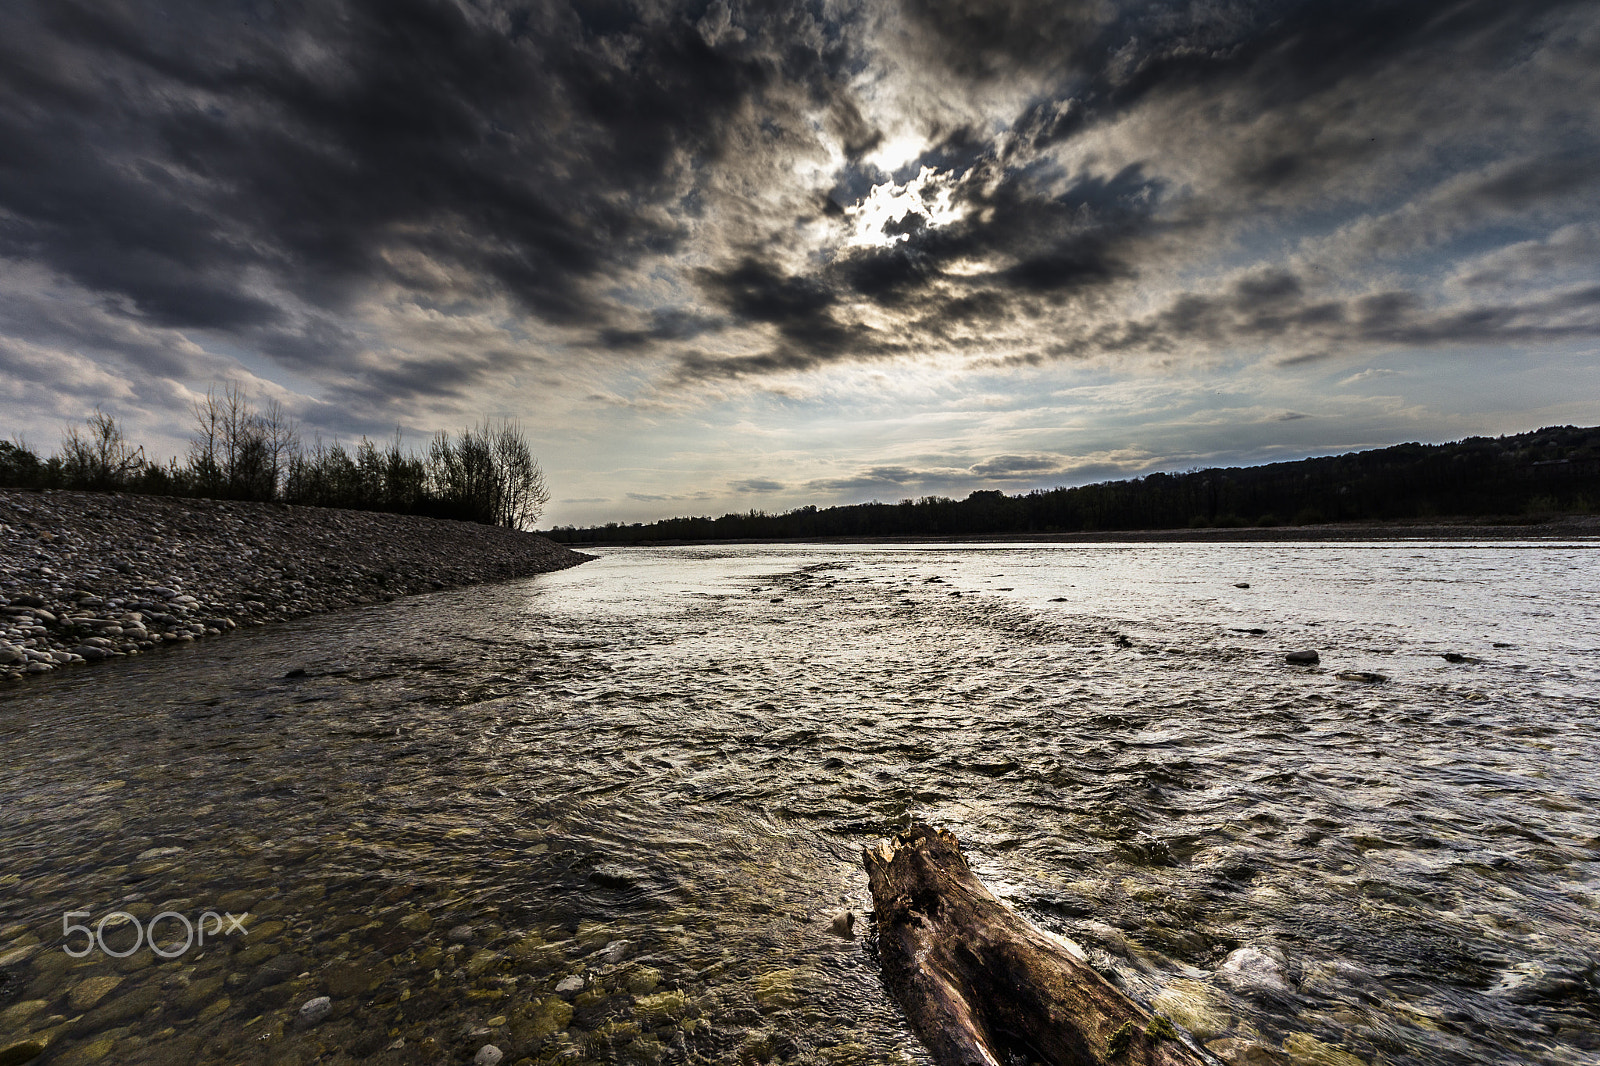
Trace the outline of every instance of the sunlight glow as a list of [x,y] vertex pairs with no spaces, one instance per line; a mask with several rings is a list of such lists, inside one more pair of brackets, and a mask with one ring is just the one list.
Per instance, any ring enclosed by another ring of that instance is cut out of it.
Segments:
[[966,210],[952,202],[956,175],[924,166],[916,177],[901,186],[888,183],[874,186],[868,197],[856,205],[845,209],[854,222],[854,229],[847,243],[851,247],[889,247],[907,240],[913,230],[924,227],[935,228],[964,219]]

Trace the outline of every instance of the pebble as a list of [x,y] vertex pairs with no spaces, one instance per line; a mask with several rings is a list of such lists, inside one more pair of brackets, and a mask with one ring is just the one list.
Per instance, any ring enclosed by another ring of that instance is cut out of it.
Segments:
[[[255,625],[441,588],[563,569],[589,558],[538,536],[495,527],[409,516],[272,504],[58,491],[28,492],[0,488],[0,681],[48,673],[71,664],[118,659]],[[326,565],[301,569],[308,554]]]
[[1513,967],[1489,990],[1489,994],[1524,1004],[1558,1001],[1567,998],[1584,997],[1592,993],[1597,985],[1596,964],[1589,960],[1563,958],[1546,961],[1523,963]]
[[1284,960],[1281,952],[1271,948],[1264,949],[1253,946],[1246,946],[1235,950],[1226,957],[1217,972],[1218,979],[1229,985],[1247,990],[1263,989],[1275,992],[1291,992],[1292,988],[1284,972]]
[[1283,1040],[1283,1048],[1294,1066],[1368,1066],[1363,1060],[1349,1053],[1340,1047],[1322,1042],[1306,1033],[1291,1033]]
[[1286,1066],[1290,1061],[1286,1055],[1277,1049],[1258,1040],[1240,1037],[1228,1037],[1208,1042],[1204,1047],[1228,1066]]
[[1225,995],[1200,981],[1179,978],[1171,980],[1165,988],[1150,1001],[1152,1009],[1168,1017],[1201,1041],[1210,1040],[1233,1028],[1234,1024]]
[[102,975],[89,978],[74,986],[68,998],[69,1006],[76,1011],[86,1011],[93,1007],[122,982],[122,978],[114,975]]
[[483,1045],[476,1054],[473,1061],[476,1066],[497,1066],[503,1059],[503,1052],[494,1045]]
[[299,1008],[299,1017],[305,1024],[315,1024],[329,1016],[332,1012],[332,1001],[330,997],[322,996],[307,1001]]
[[45,1051],[46,1044],[36,1039],[28,1039],[0,1046],[0,1066],[19,1066],[36,1058]]
[[578,975],[571,975],[562,979],[556,986],[556,993],[564,995],[568,995],[581,991],[584,986],[584,979]]

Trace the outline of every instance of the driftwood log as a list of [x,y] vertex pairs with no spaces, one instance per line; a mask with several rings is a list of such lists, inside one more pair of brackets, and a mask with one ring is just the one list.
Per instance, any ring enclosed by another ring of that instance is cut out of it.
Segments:
[[953,834],[918,824],[894,840],[862,852],[875,907],[880,955],[887,980],[911,1023],[940,1066],[1004,1066],[1022,1059],[1051,1066],[1201,1066],[1206,1060],[1184,1043],[1169,1022],[1144,1010],[1094,971],[1062,940],[1032,925],[989,892],[970,870]]

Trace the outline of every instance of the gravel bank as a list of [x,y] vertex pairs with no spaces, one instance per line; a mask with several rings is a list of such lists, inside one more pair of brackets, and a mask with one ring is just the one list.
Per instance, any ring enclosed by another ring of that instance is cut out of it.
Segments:
[[74,663],[138,654],[172,643],[185,643],[235,629],[437,589],[526,576],[566,568],[590,559],[536,535],[457,521],[313,507],[55,491],[0,490],[0,680],[49,672]]

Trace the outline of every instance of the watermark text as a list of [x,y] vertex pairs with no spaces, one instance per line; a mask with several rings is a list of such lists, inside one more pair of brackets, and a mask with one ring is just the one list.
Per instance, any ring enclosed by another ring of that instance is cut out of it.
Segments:
[[[207,910],[195,922],[177,911],[165,911],[157,914],[144,923],[127,911],[111,911],[92,925],[75,922],[77,918],[92,919],[91,911],[67,911],[63,916],[64,952],[73,958],[83,958],[95,951],[117,958],[125,958],[145,946],[157,956],[166,959],[176,958],[195,947],[204,948],[208,937],[213,941],[237,934],[246,935],[245,921],[249,912],[238,915]],[[120,931],[130,925],[134,937],[131,947]],[[115,948],[108,942],[108,935],[118,942]],[[80,933],[84,940],[74,942]]]

